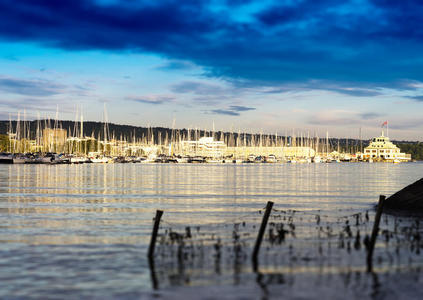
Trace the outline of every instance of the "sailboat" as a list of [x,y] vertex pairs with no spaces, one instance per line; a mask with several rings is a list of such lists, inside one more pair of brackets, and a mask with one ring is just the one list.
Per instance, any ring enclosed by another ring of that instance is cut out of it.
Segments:
[[315,132],[315,140],[316,138],[315,147],[315,155],[312,160],[312,162],[317,163],[321,163],[321,157],[318,155],[319,151],[319,138]]

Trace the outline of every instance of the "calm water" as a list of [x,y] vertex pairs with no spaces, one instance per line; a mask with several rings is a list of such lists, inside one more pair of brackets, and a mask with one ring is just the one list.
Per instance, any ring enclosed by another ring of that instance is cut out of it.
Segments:
[[[252,220],[252,236],[261,217],[258,213],[269,201],[273,201],[277,210],[296,210],[308,216],[318,213],[334,220],[341,216],[368,212],[373,220],[372,208],[380,194],[389,195],[423,176],[423,163],[397,164],[335,163],[330,164],[192,165],[141,164],[71,165],[0,165],[0,298],[143,298],[209,298],[247,298],[289,296],[310,298],[317,293],[334,296],[341,286],[351,298],[361,294],[357,290],[364,288],[364,295],[373,298],[404,295],[388,293],[391,281],[397,281],[398,288],[408,292],[417,289],[423,280],[419,269],[423,261],[417,254],[408,259],[408,270],[401,265],[393,272],[389,266],[368,278],[360,271],[354,271],[355,266],[361,270],[364,265],[365,252],[358,250],[346,264],[351,268],[346,273],[340,268],[345,260],[341,255],[332,260],[332,266],[325,265],[324,272],[312,273],[317,264],[301,263],[303,275],[287,274],[284,261],[279,268],[264,258],[265,272],[268,276],[263,287],[249,265],[238,263],[232,268],[224,268],[233,261],[229,255],[227,260],[220,263],[224,269],[210,270],[207,262],[187,267],[181,271],[181,266],[164,266],[158,262],[159,289],[153,291],[150,270],[146,257],[155,209],[165,210],[161,232],[170,227],[182,229],[187,226],[232,233],[232,223]],[[371,231],[371,225],[362,228],[362,235]],[[380,255],[392,256],[387,247]],[[205,261],[213,261],[213,257],[201,257]],[[288,243],[279,250],[288,251]],[[303,223],[315,221],[304,217]],[[245,252],[249,252],[251,244],[247,243]],[[302,241],[300,235],[295,241]]]

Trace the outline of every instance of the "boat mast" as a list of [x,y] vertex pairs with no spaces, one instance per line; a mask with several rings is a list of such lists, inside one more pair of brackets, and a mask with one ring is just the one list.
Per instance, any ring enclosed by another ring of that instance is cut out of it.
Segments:
[[8,131],[9,145],[9,151],[7,152],[12,152],[12,141],[11,139],[13,130],[11,118],[11,114],[9,112],[9,127]]
[[329,150],[329,145],[328,130],[326,133],[326,158],[328,158]]
[[14,153],[18,152],[19,154],[21,149],[20,144],[20,111],[18,111],[18,115],[16,129],[15,144],[14,149]]
[[27,136],[26,127],[26,109],[24,109],[24,113],[23,126],[23,153],[24,153],[28,152],[25,150],[27,150],[26,143]]

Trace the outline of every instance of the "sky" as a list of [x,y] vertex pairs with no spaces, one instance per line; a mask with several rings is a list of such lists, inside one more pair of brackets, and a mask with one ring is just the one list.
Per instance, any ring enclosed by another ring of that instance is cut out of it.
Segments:
[[159,126],[181,128],[199,128],[241,132],[291,134],[292,132],[323,136],[357,138],[361,129],[363,139],[379,135],[382,123],[388,121],[390,138],[401,140],[423,140],[423,2],[407,0],[351,0],[347,1],[285,0],[212,0],[194,1],[172,0],[155,1],[119,0],[0,0],[0,120],[44,117],[73,120],[82,112],[84,120],[102,121],[106,118],[109,122],[139,126]]

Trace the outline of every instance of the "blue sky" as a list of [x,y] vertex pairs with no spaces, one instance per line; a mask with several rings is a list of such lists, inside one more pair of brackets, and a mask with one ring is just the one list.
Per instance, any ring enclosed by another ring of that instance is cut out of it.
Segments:
[[60,119],[74,119],[76,110],[82,110],[85,120],[102,120],[105,102],[110,122],[143,126],[169,126],[211,129],[214,123],[216,129],[284,134],[293,130],[323,135],[356,137],[361,126],[365,138],[377,134],[383,121],[389,120],[390,136],[397,139],[423,140],[423,26],[423,3],[409,0],[291,1],[208,0],[200,1],[73,0],[50,1],[22,0],[18,1],[0,0],[0,119],[16,118],[17,113],[25,110],[28,120],[39,115],[54,117],[58,106]]

